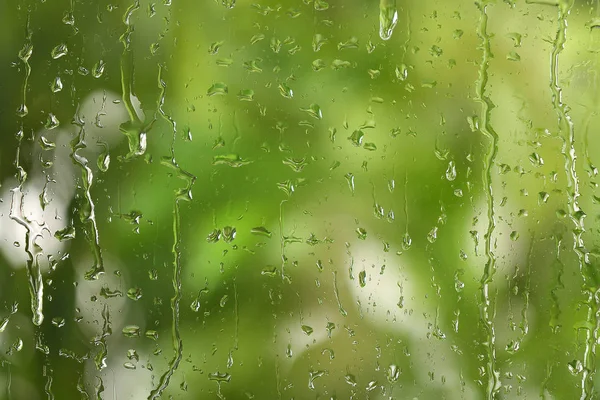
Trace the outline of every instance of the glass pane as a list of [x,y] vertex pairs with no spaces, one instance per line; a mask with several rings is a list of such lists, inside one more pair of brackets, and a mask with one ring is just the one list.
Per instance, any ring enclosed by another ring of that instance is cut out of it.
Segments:
[[600,309],[598,150],[599,99],[600,5],[592,0],[417,1],[299,0],[113,0],[25,0],[0,3],[0,126],[3,136],[0,156],[0,399],[198,399],[432,399],[593,398],[597,393],[596,356]]

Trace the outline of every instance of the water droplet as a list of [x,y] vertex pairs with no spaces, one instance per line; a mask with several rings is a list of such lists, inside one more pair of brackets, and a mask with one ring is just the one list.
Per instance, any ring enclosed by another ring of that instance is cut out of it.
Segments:
[[20,117],[25,117],[28,113],[28,109],[26,105],[24,104],[20,104],[16,111],[17,116]]
[[317,59],[312,62],[312,69],[316,72],[320,71],[321,70],[326,67],[326,66],[325,62],[321,59]]
[[577,375],[579,374],[584,370],[582,362],[579,360],[573,360],[567,364],[568,366],[569,371],[574,375]]
[[223,240],[228,243],[233,241],[235,238],[237,233],[235,227],[227,226],[223,228]]
[[92,76],[95,78],[99,78],[103,75],[105,68],[105,64],[103,60],[99,60],[93,67],[92,72]]
[[354,146],[359,147],[361,146],[365,135],[363,131],[361,130],[355,130],[348,139],[352,142]]
[[258,63],[262,62],[262,59],[258,58],[252,60],[243,62],[243,65],[245,69],[251,72],[259,73],[263,71],[262,70],[258,65]]
[[457,175],[456,168],[454,161],[449,161],[449,163],[446,172],[446,179],[449,181],[453,181],[455,180]]
[[345,380],[350,386],[354,387],[357,385],[356,378],[353,374],[346,374],[345,376]]
[[76,234],[75,228],[72,226],[68,226],[63,229],[57,231],[54,233],[54,237],[60,241],[66,241],[74,239]]
[[135,370],[136,368],[135,364],[132,364],[134,363],[128,361],[123,363],[123,367],[130,370]]
[[294,172],[301,172],[307,164],[305,158],[298,159],[292,158],[287,158],[282,161],[284,165],[287,165],[291,167]]
[[61,78],[57,76],[51,84],[50,87],[51,87],[51,91],[54,93],[60,92],[63,88],[63,84]]
[[45,128],[49,130],[51,130],[57,128],[60,124],[59,120],[58,119],[53,113],[49,113],[45,124]]
[[301,328],[304,333],[308,336],[310,336],[314,331],[315,330],[311,327],[307,325],[302,325]]
[[412,240],[408,232],[406,232],[403,237],[402,244],[402,248],[405,250],[411,249],[410,248],[412,244]]
[[250,42],[252,44],[256,44],[256,43],[265,39],[265,35],[261,33],[259,34],[257,34],[251,37]]
[[226,84],[221,82],[216,82],[218,83],[215,83],[208,89],[207,94],[208,96],[219,95],[224,95],[228,93],[228,88]]
[[238,94],[238,99],[242,101],[253,101],[254,99],[254,91],[250,89],[242,89]]
[[40,145],[43,150],[50,150],[55,148],[56,146],[56,144],[45,137],[46,136],[41,135],[40,138]]
[[389,40],[393,33],[393,31],[397,24],[398,20],[398,14],[396,8],[396,0],[380,0],[380,13],[379,17],[380,25],[379,34],[382,40]]
[[53,317],[51,321],[52,325],[53,325],[58,328],[60,328],[64,326],[66,322],[64,318],[60,317]]
[[396,66],[395,73],[396,76],[399,80],[404,81],[407,79],[408,75],[408,67],[404,64],[400,64],[402,65]]
[[306,112],[313,117],[317,119],[322,119],[322,111],[319,105],[313,103],[307,108],[302,108],[299,110]]
[[293,92],[293,91],[287,84],[283,83],[281,83],[278,87],[281,95],[286,98],[290,98],[289,99],[293,98],[294,93]]
[[359,284],[361,287],[365,287],[366,285],[366,271],[362,270],[359,274]]
[[350,67],[352,64],[348,61],[338,59],[334,59],[331,64],[331,68],[334,70],[339,70],[341,69]]
[[66,44],[62,43],[53,48],[51,51],[51,58],[56,59],[60,58],[64,56],[68,53],[68,49]]
[[127,292],[127,296],[131,299],[135,301],[136,301],[142,298],[142,289],[137,287],[133,287],[135,288],[130,288]]
[[229,9],[231,9],[235,6],[236,2],[236,0],[222,0],[222,5]]
[[274,53],[279,53],[281,46],[282,45],[280,40],[274,37],[272,37],[270,43],[270,47]]
[[123,335],[127,337],[138,337],[140,334],[140,330],[139,326],[135,325],[126,325],[122,330]]
[[367,232],[364,228],[360,227],[356,229],[356,234],[357,232],[358,239],[362,240],[366,240],[367,236]]
[[101,153],[98,157],[97,161],[97,165],[100,171],[105,172],[107,172],[110,164],[110,155],[106,149],[105,151]]
[[222,45],[225,42],[221,41],[216,41],[218,42],[214,42],[210,45],[208,50],[209,54],[214,55],[218,53],[219,49]]
[[322,0],[314,0],[314,9],[317,11],[324,11],[328,9],[329,8],[329,4],[326,1]]
[[323,35],[319,34],[315,34],[313,38],[312,45],[314,52],[318,52],[325,43],[327,43],[327,40]]
[[430,49],[430,54],[435,57],[440,57],[443,53],[443,49],[436,45],[433,45]]
[[33,50],[33,44],[28,42],[24,44],[23,48],[19,51],[18,57],[25,63],[27,63],[32,54]]
[[399,378],[400,374],[400,370],[395,364],[391,364],[388,368],[387,373],[387,378],[388,382],[393,383],[395,383]]
[[427,236],[427,238],[430,243],[434,243],[437,239],[438,226],[434,226],[430,231]]
[[231,379],[231,375],[228,373],[215,372],[213,373],[209,373],[208,375],[209,379],[214,381],[221,382],[229,382]]
[[262,227],[256,227],[251,229],[251,233],[255,235],[269,237],[269,239],[272,235],[272,233],[264,227],[260,226]]
[[356,49],[359,47],[359,43],[357,37],[353,37],[348,40],[347,41],[338,43],[338,47],[337,45],[338,50],[349,49]]
[[225,154],[223,155],[217,155],[213,157],[212,165],[227,165],[235,168],[250,164],[252,161],[247,160],[242,158],[237,154]]
[[521,59],[520,55],[516,52],[514,51],[512,51],[508,53],[506,57],[508,61],[520,61]]
[[228,295],[224,295],[220,300],[219,304],[221,308],[225,307],[226,304],[228,300]]

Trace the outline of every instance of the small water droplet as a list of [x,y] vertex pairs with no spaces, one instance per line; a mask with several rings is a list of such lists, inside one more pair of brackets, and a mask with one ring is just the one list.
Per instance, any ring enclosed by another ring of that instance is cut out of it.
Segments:
[[224,95],[228,93],[228,88],[226,84],[221,82],[217,82],[212,85],[207,91],[207,95],[209,96],[218,95]]
[[222,5],[229,9],[235,8],[234,7],[236,3],[236,0],[222,0]]
[[51,56],[53,59],[57,59],[62,57],[66,55],[68,53],[68,49],[66,44],[65,43],[61,43],[53,48],[51,51]]
[[235,238],[237,233],[235,227],[227,226],[223,228],[223,240],[228,243],[233,241]]
[[286,84],[285,83],[281,83],[278,87],[281,95],[286,98],[290,98],[289,99],[293,98],[294,94],[292,89]]
[[358,239],[363,240],[365,240],[367,237],[367,232],[364,228],[360,227],[356,229],[356,234],[357,232]]
[[228,373],[215,372],[213,373],[209,373],[208,375],[209,379],[214,381],[221,382],[229,382],[231,379],[231,375]]
[[57,128],[60,124],[59,120],[58,119],[53,113],[49,113],[45,124],[45,128],[49,130],[51,130]]
[[387,372],[387,376],[388,382],[393,383],[394,383],[399,380],[400,370],[395,364],[391,364],[388,368]]
[[253,101],[254,99],[254,91],[250,89],[242,89],[238,94],[238,99],[242,101]]
[[318,52],[325,43],[327,43],[327,40],[323,35],[319,34],[315,34],[313,38],[312,45],[314,52]]
[[54,93],[60,92],[63,88],[63,84],[61,78],[57,76],[51,84],[50,87],[51,87],[51,91]]
[[127,337],[138,337],[140,334],[140,330],[139,326],[135,325],[126,325],[122,330],[123,335]]
[[256,227],[251,229],[251,233],[255,235],[263,236],[268,237],[270,238],[272,235],[272,233],[264,227],[260,226],[262,227]]
[[317,59],[312,62],[312,69],[316,72],[320,71],[321,70],[326,67],[326,66],[325,62],[321,59]]
[[221,47],[224,42],[222,41],[218,41],[216,42],[215,42],[210,45],[208,50],[209,54],[213,55],[218,53],[219,48]]
[[26,105],[24,104],[20,104],[16,111],[17,116],[20,117],[25,117],[28,113],[28,109]]
[[348,139],[352,142],[354,146],[359,147],[361,146],[365,135],[363,131],[361,130],[355,130],[350,136]]
[[457,175],[455,163],[454,161],[449,161],[449,163],[446,172],[446,179],[449,181],[453,181],[455,180]]
[[317,119],[322,119],[322,111],[319,105],[314,103],[309,106],[310,107],[305,108],[301,108],[300,110],[306,112],[313,117]]
[[301,328],[304,333],[308,336],[310,336],[314,331],[315,330],[311,327],[307,325],[302,325]]
[[366,271],[362,270],[359,274],[359,284],[361,287],[365,287],[366,285]]
[[127,296],[131,299],[135,301],[136,301],[142,298],[142,289],[137,287],[133,287],[135,288],[130,288],[127,292]]
[[103,75],[105,68],[105,63],[103,60],[99,60],[93,67],[92,72],[92,76],[95,78],[99,78]]
[[356,378],[353,374],[346,374],[345,376],[345,380],[350,386],[354,387],[357,385]]
[[348,40],[347,41],[338,43],[338,47],[337,45],[338,50],[351,49],[357,49],[359,46],[358,38],[354,37],[353,37]]
[[402,248],[405,250],[411,249],[410,248],[412,244],[412,240],[408,232],[406,232],[403,237],[402,244]]
[[222,155],[217,155],[213,157],[212,165],[227,165],[235,168],[243,166],[251,163],[252,161],[247,160],[242,158],[237,154],[226,154]]
[[314,0],[314,9],[317,11],[324,11],[328,9],[329,8],[329,4],[326,1],[322,0]]

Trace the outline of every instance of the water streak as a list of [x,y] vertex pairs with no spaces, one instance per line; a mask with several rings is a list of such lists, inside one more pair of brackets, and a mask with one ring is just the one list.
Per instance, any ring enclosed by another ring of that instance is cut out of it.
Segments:
[[487,380],[486,387],[486,398],[491,400],[496,396],[501,386],[500,375],[496,363],[496,350],[495,346],[496,336],[493,320],[494,314],[492,302],[489,291],[491,282],[496,271],[496,257],[493,250],[493,236],[496,224],[493,189],[491,172],[498,150],[498,136],[490,122],[490,115],[494,106],[487,94],[486,86],[489,78],[489,63],[492,56],[490,37],[487,31],[488,16],[487,11],[488,1],[475,3],[480,11],[480,18],[477,33],[481,41],[482,56],[476,86],[476,100],[481,106],[481,122],[479,130],[489,142],[488,150],[483,162],[483,185],[486,193],[487,205],[487,216],[488,224],[485,236],[485,250],[486,262],[480,284],[481,297],[480,310],[480,317],[486,332],[486,353],[487,358],[486,369]]
[[173,272],[172,283],[174,291],[174,295],[171,299],[172,321],[172,335],[174,355],[170,362],[167,370],[161,377],[158,385],[150,394],[148,400],[154,400],[160,397],[163,391],[168,387],[170,380],[177,369],[182,359],[183,353],[183,341],[181,337],[180,326],[180,305],[182,297],[181,260],[181,218],[180,201],[192,201],[192,195],[191,189],[196,180],[195,176],[184,170],[178,164],[175,157],[175,143],[177,135],[177,128],[174,119],[164,111],[163,106],[165,101],[167,84],[163,77],[163,67],[159,65],[158,78],[158,85],[160,92],[157,107],[158,112],[162,118],[171,125],[173,132],[171,146],[171,153],[170,157],[166,157],[162,160],[162,164],[176,171],[178,177],[186,182],[185,187],[176,190],[173,208],[173,231],[174,241],[172,249],[173,258]]
[[583,368],[581,380],[581,399],[589,399],[593,397],[594,387],[596,341],[598,336],[597,329],[597,314],[600,309],[600,300],[595,294],[598,288],[598,277],[588,260],[588,256],[583,237],[585,231],[584,222],[585,214],[579,205],[579,179],[576,169],[577,156],[575,146],[575,137],[574,124],[569,114],[569,108],[562,98],[563,93],[559,81],[559,60],[567,39],[567,19],[573,4],[573,0],[560,0],[557,5],[558,11],[558,28],[554,41],[551,55],[550,72],[551,76],[550,85],[553,106],[558,116],[558,121],[561,138],[563,142],[561,150],[564,159],[567,182],[568,204],[569,218],[573,224],[572,234],[573,238],[573,250],[577,256],[579,266],[583,279],[583,289],[587,296],[588,309],[585,348],[583,356]]

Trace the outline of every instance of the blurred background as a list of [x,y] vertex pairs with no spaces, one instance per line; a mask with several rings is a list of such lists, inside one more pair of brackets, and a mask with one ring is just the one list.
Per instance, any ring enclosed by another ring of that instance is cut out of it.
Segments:
[[438,1],[275,0],[25,0],[0,2],[0,267],[0,399],[432,399],[593,398],[597,392],[596,356],[600,305],[598,191],[600,6],[597,1],[571,0]]

